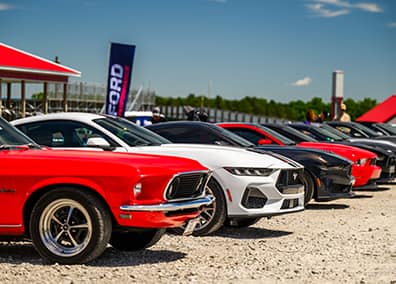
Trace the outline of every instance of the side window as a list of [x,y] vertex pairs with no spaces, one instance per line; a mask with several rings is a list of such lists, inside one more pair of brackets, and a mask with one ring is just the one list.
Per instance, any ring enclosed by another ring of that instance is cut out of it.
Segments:
[[357,132],[354,130],[348,127],[344,126],[336,126],[336,129],[350,136],[359,137],[363,136],[358,132]]
[[201,144],[207,144],[226,145],[231,145],[227,141],[220,137],[221,136],[216,135],[210,131],[202,129],[196,129],[196,134],[198,143]]
[[45,125],[37,124],[32,124],[34,125],[22,126],[18,126],[18,128],[38,144],[44,146],[52,147],[55,145],[59,144],[63,145],[64,138],[62,134],[49,128],[45,127]]
[[53,121],[37,122],[22,126],[18,126],[19,129],[39,144],[51,147],[67,147],[71,148],[86,147],[88,139],[92,137],[101,137],[107,141],[113,146],[117,144],[90,126],[77,122],[63,120],[61,121]]
[[196,137],[194,137],[194,132],[192,129],[179,127],[175,127],[171,128],[163,128],[152,130],[156,133],[174,143],[198,143],[193,139],[195,138],[196,140]]
[[267,139],[267,137],[261,134],[251,130],[243,128],[228,128],[226,129],[244,138],[252,143],[256,145],[258,145],[258,141],[261,139]]
[[297,143],[298,143],[305,141],[296,135],[293,135],[293,134],[283,130],[284,129],[280,129],[276,128],[277,129],[272,129],[274,130],[281,134],[282,135],[296,142]]
[[188,143],[209,144],[230,144],[225,141],[219,137],[215,135],[209,131],[194,127],[172,127],[174,128],[160,129],[156,129],[153,131],[174,143]]

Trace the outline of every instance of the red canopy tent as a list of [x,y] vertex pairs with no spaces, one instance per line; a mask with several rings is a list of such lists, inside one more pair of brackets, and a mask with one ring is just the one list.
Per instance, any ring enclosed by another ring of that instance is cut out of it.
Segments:
[[50,82],[62,83],[64,85],[63,104],[64,111],[67,111],[67,83],[70,76],[80,77],[81,73],[78,71],[73,69],[40,57],[4,44],[0,42],[0,114],[1,116],[2,102],[1,85],[4,81],[7,85],[7,94],[6,107],[10,108],[11,92],[11,83],[21,83],[21,115],[25,117],[26,108],[25,87],[25,83],[30,82],[44,82],[44,99],[43,97],[44,112],[48,112],[47,93],[47,83]]
[[396,95],[391,96],[381,103],[377,105],[367,112],[356,119],[356,121],[369,122],[389,122],[395,119],[396,119]]

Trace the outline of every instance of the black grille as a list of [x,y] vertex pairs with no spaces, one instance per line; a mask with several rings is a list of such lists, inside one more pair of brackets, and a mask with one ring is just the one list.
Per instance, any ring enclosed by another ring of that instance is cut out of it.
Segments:
[[256,188],[252,187],[248,187],[245,191],[243,196],[242,199],[242,205],[246,208],[250,208],[248,209],[255,208],[263,208],[267,200],[267,198],[261,191]]
[[297,207],[299,203],[298,200],[299,199],[288,199],[284,200],[282,205],[281,208],[282,209],[289,209]]
[[285,168],[283,171],[282,169],[277,181],[276,186],[281,193],[284,193],[284,190],[288,188],[290,186],[304,185],[303,178],[303,169],[289,169],[285,170]]
[[382,168],[381,177],[382,178],[393,178],[396,176],[396,172],[394,170],[396,165],[396,161],[394,157],[388,157],[390,158],[379,160],[377,161],[377,165],[381,167]]
[[352,185],[335,184],[332,184],[331,188],[331,192],[336,193],[347,193],[351,191],[351,189]]
[[170,184],[167,189],[166,194],[166,198],[169,200],[179,199],[192,198],[198,197],[202,195],[205,189],[206,184],[209,176],[207,173],[190,173],[186,174],[182,174],[175,177]]

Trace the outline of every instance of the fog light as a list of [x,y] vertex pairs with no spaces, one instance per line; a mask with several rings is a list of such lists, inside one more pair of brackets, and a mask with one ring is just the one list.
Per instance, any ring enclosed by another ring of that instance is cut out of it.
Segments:
[[133,191],[135,198],[141,194],[142,189],[142,185],[141,183],[137,183],[137,185],[136,183],[133,189]]

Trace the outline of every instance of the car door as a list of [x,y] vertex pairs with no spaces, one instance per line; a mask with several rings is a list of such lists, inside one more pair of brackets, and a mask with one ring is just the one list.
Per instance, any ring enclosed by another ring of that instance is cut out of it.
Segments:
[[23,160],[23,150],[13,150],[1,149],[0,152],[0,220],[0,231],[7,231],[14,228],[22,228],[21,216],[22,208],[21,199],[24,194],[22,191],[21,182],[24,182],[17,176],[23,176],[23,166],[20,164]]

